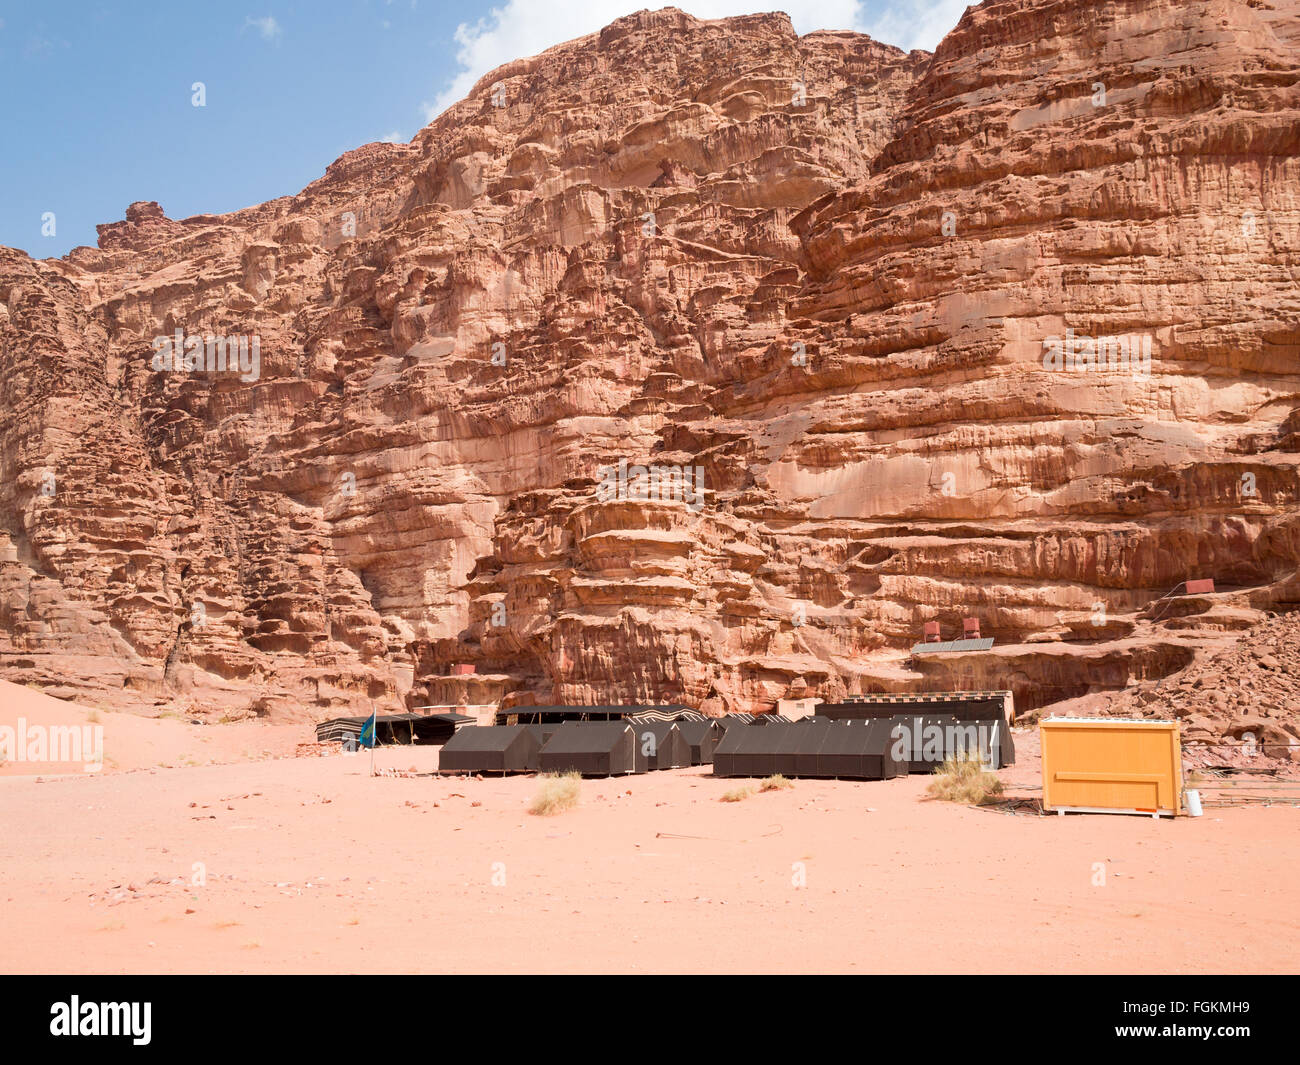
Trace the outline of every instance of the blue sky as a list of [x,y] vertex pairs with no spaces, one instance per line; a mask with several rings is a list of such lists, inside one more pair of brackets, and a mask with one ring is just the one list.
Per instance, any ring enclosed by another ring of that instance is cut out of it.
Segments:
[[[229,211],[300,191],[342,153],[372,140],[408,139],[491,68],[596,29],[639,8],[665,6],[652,0],[441,0],[315,0],[311,2],[152,0],[43,0],[24,3],[0,2],[0,242],[42,258],[61,256],[78,244],[95,244],[95,224],[120,220],[130,201],[157,200],[170,218]],[[801,34],[816,29],[855,29],[900,46],[931,48],[958,20],[968,0],[811,0],[796,4],[756,0],[676,0],[675,5],[703,18],[774,9],[787,10]],[[194,82],[204,83],[205,107],[192,106]],[[41,233],[46,212],[54,213],[52,236]]]

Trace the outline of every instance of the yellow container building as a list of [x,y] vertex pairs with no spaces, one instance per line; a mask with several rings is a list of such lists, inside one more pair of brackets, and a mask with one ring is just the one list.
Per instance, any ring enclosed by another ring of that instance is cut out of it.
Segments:
[[1180,737],[1177,722],[1115,719],[1048,718],[1040,723],[1044,811],[1068,811],[1176,816],[1182,812],[1182,773]]

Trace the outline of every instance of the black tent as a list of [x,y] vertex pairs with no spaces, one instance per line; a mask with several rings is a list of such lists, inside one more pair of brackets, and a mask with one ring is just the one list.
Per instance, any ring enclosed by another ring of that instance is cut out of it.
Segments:
[[541,705],[516,705],[497,712],[496,724],[511,724],[562,723],[568,721],[597,722],[617,722],[635,716],[640,716],[663,720],[674,720],[681,715],[695,713],[687,706],[678,704]]
[[622,721],[600,722],[583,722],[567,721],[562,723],[542,748],[540,754],[540,769],[545,772],[565,772],[576,771],[586,776],[605,776],[638,772],[637,757],[638,750],[632,726]]
[[777,752],[787,740],[786,734],[794,726],[770,724],[762,726],[732,723],[714,749],[714,775],[721,776],[765,777],[775,773]]
[[803,777],[822,777],[834,775],[824,770],[821,751],[828,738],[827,734],[831,729],[833,723],[826,719],[808,718],[799,722],[795,727],[804,730],[794,757],[793,771],[785,774]]
[[439,770],[446,773],[511,772],[535,772],[539,767],[540,742],[534,733],[524,726],[463,727],[444,744],[439,756]]
[[712,764],[714,749],[723,731],[715,722],[708,720],[693,721],[686,720],[678,722],[678,727],[690,750],[690,765]]
[[634,731],[636,743],[637,769],[641,772],[689,766],[691,762],[691,750],[678,725],[672,722],[643,720],[629,723]]
[[807,719],[786,725],[732,726],[718,743],[714,752],[714,774],[720,776],[742,776],[761,777],[779,773],[788,777],[812,777],[877,780],[908,773],[908,763],[899,756],[891,721]]
[[873,780],[888,779],[908,773],[908,763],[900,758],[890,720],[878,719],[867,722],[835,722],[822,733],[822,742],[817,758],[819,775],[830,777]]
[[[786,777],[798,776],[797,765],[801,753],[807,760],[807,751],[815,752],[820,748],[823,725],[814,721],[800,721],[779,729],[781,735],[777,743],[773,759],[773,772]],[[777,727],[770,723],[764,726],[770,728]]]
[[[375,739],[378,745],[410,745],[443,744],[462,726],[473,722],[474,718],[456,713],[446,713],[427,715],[411,713],[376,716]],[[317,742],[341,742],[355,744],[370,716],[336,718],[321,722],[316,727]]]
[[559,728],[562,722],[557,721],[523,725],[517,726],[525,728],[536,737],[540,746],[544,746]]
[[[1015,763],[1014,743],[1007,719],[1011,709],[1011,693],[1003,691],[983,692],[949,692],[851,697],[843,703],[820,703],[815,714],[835,720],[921,718],[925,720],[938,717],[959,726],[952,743],[946,743],[947,757],[951,757],[962,743],[968,743],[965,749],[974,751],[977,741],[984,756],[995,769]],[[977,726],[973,734],[967,727],[970,723]]]
[[940,767],[950,755],[949,741],[950,729],[958,722],[950,715],[916,714],[895,716],[891,721],[891,730],[895,743],[895,748],[912,773],[929,773]]

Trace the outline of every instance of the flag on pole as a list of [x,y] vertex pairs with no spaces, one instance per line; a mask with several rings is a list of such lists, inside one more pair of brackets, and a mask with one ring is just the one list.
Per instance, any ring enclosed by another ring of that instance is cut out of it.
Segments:
[[358,739],[359,746],[373,749],[375,745],[376,715],[376,711],[372,713],[363,726]]

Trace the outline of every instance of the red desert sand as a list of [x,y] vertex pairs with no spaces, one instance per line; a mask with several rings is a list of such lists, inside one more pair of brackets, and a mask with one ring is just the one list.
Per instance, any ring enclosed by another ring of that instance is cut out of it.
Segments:
[[[1300,809],[1209,807],[1200,819],[1015,814],[928,801],[925,777],[861,783],[806,780],[732,804],[719,799],[739,782],[713,778],[708,767],[583,782],[580,806],[553,818],[528,815],[537,779],[436,778],[436,747],[379,749],[375,768],[417,775],[369,777],[370,754],[287,757],[306,728],[245,724],[210,727],[103,712],[105,770],[11,762],[0,780],[0,893],[7,919],[0,960],[4,972],[1189,972],[1295,972],[1300,923],[1293,857],[1300,849]],[[75,723],[90,711],[6,684],[0,722]],[[1001,773],[1010,796],[1034,797],[1040,779],[1036,731],[1016,733],[1017,765]]]

